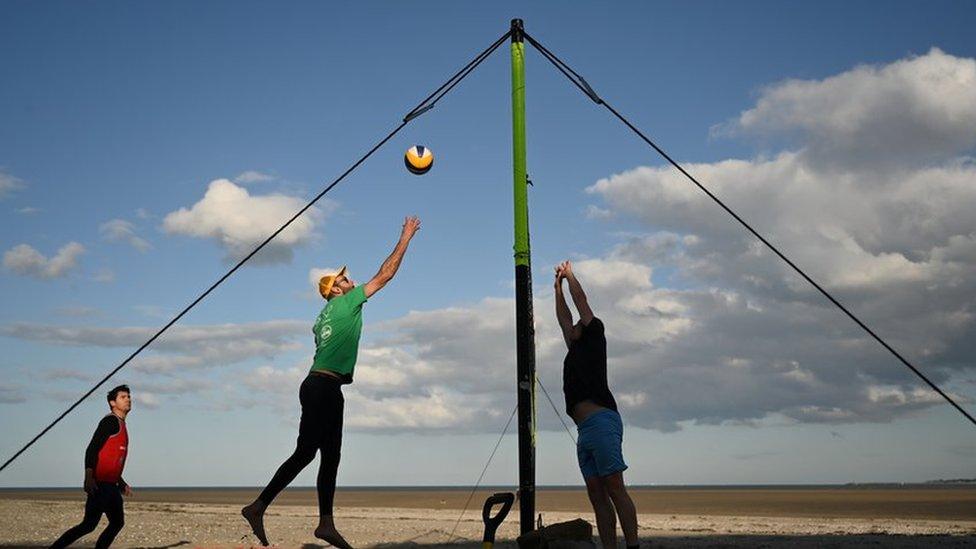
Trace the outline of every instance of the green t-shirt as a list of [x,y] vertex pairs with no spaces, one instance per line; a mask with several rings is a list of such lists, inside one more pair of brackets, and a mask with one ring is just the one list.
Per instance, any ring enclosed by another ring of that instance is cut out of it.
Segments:
[[319,315],[313,327],[313,333],[315,338],[316,350],[311,370],[326,370],[340,374],[343,378],[344,383],[351,383],[358,352],[358,347],[362,326],[362,306],[367,300],[363,286],[357,286],[351,291],[328,302]]

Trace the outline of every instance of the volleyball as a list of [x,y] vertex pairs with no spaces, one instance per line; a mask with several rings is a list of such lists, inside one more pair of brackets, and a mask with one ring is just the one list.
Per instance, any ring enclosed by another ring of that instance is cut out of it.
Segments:
[[404,158],[404,162],[407,170],[416,175],[422,175],[428,172],[431,168],[433,164],[433,155],[429,148],[421,145],[410,146],[406,152]]

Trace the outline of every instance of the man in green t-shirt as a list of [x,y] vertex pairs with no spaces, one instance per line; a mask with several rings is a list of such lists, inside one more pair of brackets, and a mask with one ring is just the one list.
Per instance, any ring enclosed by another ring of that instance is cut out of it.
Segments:
[[319,280],[319,292],[328,302],[322,310],[313,327],[316,349],[311,370],[301,386],[299,396],[302,409],[297,445],[293,454],[281,465],[268,485],[255,501],[242,509],[242,514],[261,543],[268,546],[263,524],[264,512],[277,495],[312,461],[317,451],[322,452],[317,481],[320,521],[314,532],[315,536],[340,549],[352,548],[334,527],[333,504],[337,470],[340,457],[344,401],[340,386],[352,382],[362,325],[362,307],[367,299],[384,287],[395,275],[411,240],[421,226],[418,217],[406,217],[397,245],[375,276],[363,286],[358,286],[347,275],[346,267]]

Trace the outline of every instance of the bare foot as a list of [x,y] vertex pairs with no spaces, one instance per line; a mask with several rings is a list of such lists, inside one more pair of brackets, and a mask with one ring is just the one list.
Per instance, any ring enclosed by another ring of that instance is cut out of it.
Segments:
[[343,537],[333,528],[319,526],[314,532],[315,537],[324,541],[339,549],[353,549]]
[[264,507],[256,501],[255,502],[241,509],[241,515],[245,518],[254,534],[263,546],[269,546],[263,524]]

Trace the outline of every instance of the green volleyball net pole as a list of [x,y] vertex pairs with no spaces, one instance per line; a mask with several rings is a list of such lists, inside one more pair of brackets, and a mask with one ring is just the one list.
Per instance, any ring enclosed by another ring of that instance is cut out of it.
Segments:
[[523,534],[534,530],[535,493],[535,352],[528,211],[526,160],[524,77],[524,32],[522,19],[513,19],[511,27],[513,147],[514,197],[514,248],[516,307],[517,373],[518,416],[519,438],[519,485],[520,529]]

